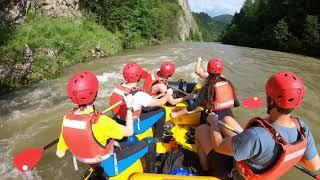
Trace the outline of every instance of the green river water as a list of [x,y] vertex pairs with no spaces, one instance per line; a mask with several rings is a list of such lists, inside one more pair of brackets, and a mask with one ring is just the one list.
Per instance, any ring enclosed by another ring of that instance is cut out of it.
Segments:
[[[205,62],[211,57],[215,56],[219,57],[224,61],[225,67],[224,75],[234,83],[239,97],[261,96],[265,98],[264,87],[267,78],[273,73],[279,71],[293,71],[303,78],[306,88],[305,102],[300,109],[294,111],[293,115],[298,116],[305,120],[312,130],[318,149],[320,149],[320,121],[318,117],[320,113],[320,59],[287,53],[235,46],[225,45],[218,43],[181,43],[149,47],[137,50],[129,50],[118,55],[76,65],[66,69],[59,79],[42,82],[34,87],[14,92],[5,96],[0,97],[0,179],[80,179],[82,173],[86,167],[82,165],[77,173],[73,168],[72,159],[69,152],[63,159],[58,159],[55,155],[55,146],[46,152],[43,159],[35,169],[25,174],[21,174],[12,166],[11,159],[14,154],[30,147],[40,147],[55,139],[59,135],[62,116],[73,108],[69,100],[65,89],[69,77],[75,72],[81,70],[89,70],[96,73],[100,82],[100,89],[96,105],[102,109],[106,109],[111,90],[122,81],[122,69],[125,63],[132,59],[140,63],[144,68],[150,70],[158,67],[163,61],[173,60],[177,67],[176,73],[171,80],[185,79],[189,82],[201,82],[194,73],[197,57],[202,56]],[[265,109],[250,110],[239,107],[234,110],[236,118],[244,125],[252,117],[265,115]],[[294,169],[281,179],[308,179],[309,177]]]

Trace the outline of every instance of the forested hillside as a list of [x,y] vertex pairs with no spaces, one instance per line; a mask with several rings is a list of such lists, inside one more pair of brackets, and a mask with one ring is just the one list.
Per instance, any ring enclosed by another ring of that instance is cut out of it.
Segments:
[[320,16],[320,0],[246,0],[240,12],[235,14],[231,24],[227,29],[223,36],[223,43],[271,49],[306,54],[314,56],[320,56],[320,24],[319,20]]
[[233,18],[233,16],[228,14],[225,14],[221,15],[215,16],[212,18],[216,21],[222,22],[226,24],[230,24]]
[[210,42],[213,41],[218,41],[221,34],[224,30],[226,28],[227,24],[215,20],[207,14],[203,12],[199,12],[201,13],[193,13],[193,15],[198,25],[200,31],[202,35],[203,40],[206,41]]

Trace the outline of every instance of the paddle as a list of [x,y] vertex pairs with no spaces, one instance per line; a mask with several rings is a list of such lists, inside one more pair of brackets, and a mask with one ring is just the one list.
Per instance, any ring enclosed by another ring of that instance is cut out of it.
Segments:
[[[244,99],[243,99],[241,103],[239,104],[242,106],[248,109],[257,108],[262,108],[263,106],[263,101],[261,97],[249,97]],[[172,86],[168,85],[168,87],[173,89],[177,91],[186,95],[188,95],[190,94],[186,92]]]
[[[25,172],[31,169],[38,164],[41,159],[44,152],[45,151],[54,145],[58,143],[59,139],[59,137],[48,144],[41,148],[30,148],[26,150],[15,155],[14,155],[13,159],[13,163],[17,169],[21,172]],[[121,100],[108,108],[104,111],[103,110],[103,114],[111,110],[122,103],[125,100]],[[163,93],[159,95],[154,98],[158,98],[164,95],[166,93]]]
[[[298,164],[296,164],[295,167],[301,171],[318,180],[320,180],[320,176],[319,176],[315,173],[305,168]],[[225,128],[237,134],[240,134],[240,132],[235,129],[227,124],[219,120],[218,119],[218,123],[224,127]]]
[[57,143],[58,143],[59,139],[58,137],[57,139],[56,139],[45,146],[41,148],[30,148],[22,152],[15,155],[13,159],[13,162],[16,168],[21,172],[25,172],[31,169],[38,164],[39,161],[41,160],[43,152],[51,147]]

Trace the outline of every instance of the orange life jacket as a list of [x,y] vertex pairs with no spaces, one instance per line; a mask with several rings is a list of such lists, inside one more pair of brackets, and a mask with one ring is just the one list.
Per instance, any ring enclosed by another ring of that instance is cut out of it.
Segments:
[[[110,105],[112,105],[124,99],[125,95],[128,94],[133,93],[131,92],[139,90],[141,89],[136,87],[132,88],[129,88],[125,87],[122,85],[118,85],[112,92],[110,99]],[[113,113],[115,114],[118,119],[125,119],[127,111],[127,107],[125,102],[124,102],[112,109]],[[140,109],[138,109],[133,112],[133,119],[136,120],[140,115],[142,110]]]
[[145,80],[143,85],[144,91],[150,95],[155,96],[159,95],[157,94],[159,93],[153,93],[152,90],[152,86],[155,85],[159,83],[164,83],[162,84],[168,85],[168,84],[167,80],[162,79],[160,80],[158,75],[159,71],[160,70],[154,70],[150,72]]
[[96,140],[92,131],[92,126],[99,118],[99,114],[93,113],[86,115],[75,115],[69,112],[64,120],[63,127],[63,137],[66,144],[69,149],[76,158],[81,162],[88,164],[95,164],[103,161],[110,157],[113,153],[114,145],[114,140],[110,139],[108,143],[105,146],[101,144]]
[[244,161],[237,162],[237,166],[240,172],[245,178],[250,180],[271,179],[277,179],[279,178],[300,161],[303,156],[307,146],[307,141],[305,136],[304,131],[300,124],[299,120],[295,118],[291,118],[295,124],[297,128],[300,137],[298,141],[292,144],[288,143],[285,138],[283,138],[276,128],[271,124],[265,120],[258,118],[254,118],[247,125],[246,129],[253,126],[259,125],[265,129],[272,137],[277,145],[279,145],[282,149],[282,153],[277,160],[271,167],[264,170],[260,173],[254,172],[249,166],[247,160],[242,160]]
[[215,83],[214,87],[215,99],[213,102],[208,102],[206,106],[208,110],[215,111],[221,110],[232,107],[234,106],[234,102],[235,98],[234,91],[233,87],[229,81],[221,81],[216,83]]

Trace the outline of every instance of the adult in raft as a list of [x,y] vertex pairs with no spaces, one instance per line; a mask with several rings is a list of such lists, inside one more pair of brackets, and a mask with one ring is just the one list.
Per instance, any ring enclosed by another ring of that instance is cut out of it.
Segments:
[[[291,72],[280,72],[271,76],[267,82],[265,87],[267,99],[267,117],[262,119],[257,117],[252,119],[247,125],[242,133],[229,137],[227,136],[223,137],[218,125],[218,117],[214,114],[209,115],[208,120],[210,127],[206,125],[202,125],[197,132],[200,137],[200,143],[203,148],[202,152],[207,154],[212,150],[224,154],[232,156],[237,161],[235,175],[238,171],[245,179],[277,179],[283,175],[296,164],[299,163],[306,168],[314,171],[318,171],[320,167],[320,160],[311,131],[304,121],[298,118],[291,116],[291,112],[302,104],[305,94],[303,81],[295,74]],[[229,121],[233,121],[233,123],[238,124],[235,120],[229,117]],[[210,141],[207,137],[209,133],[211,137]]]
[[[200,91],[197,96],[195,103],[191,104],[187,108],[177,112],[172,112],[171,115],[174,118],[178,116],[182,115],[194,110],[198,106],[202,106],[207,110],[202,112],[201,117],[201,125],[206,123],[207,112],[214,112],[219,115],[220,119],[226,116],[233,116],[231,109],[231,107],[238,107],[240,102],[236,99],[235,90],[231,81],[222,76],[224,65],[222,61],[218,58],[214,58],[209,61],[207,67],[207,71],[204,71],[201,67],[202,62],[202,58],[199,57],[196,65],[195,72],[201,78],[205,79],[204,83]],[[229,133],[227,130],[225,133]]]
[[127,105],[126,120],[126,125],[124,126],[117,123],[112,119],[107,116],[95,111],[94,103],[98,93],[98,81],[95,74],[88,71],[77,72],[69,81],[67,88],[69,97],[76,106],[73,110],[65,115],[63,119],[62,128],[57,148],[56,155],[61,159],[65,154],[66,150],[70,150],[74,157],[80,162],[103,168],[105,176],[116,176],[132,165],[142,157],[146,155],[148,172],[154,172],[153,168],[156,156],[155,153],[155,144],[153,138],[144,139],[136,144],[129,146],[124,146],[120,143],[120,147],[115,145],[116,140],[133,135],[133,107],[132,109],[133,100],[132,95],[125,96],[125,100]]
[[[165,61],[167,62],[162,63],[160,67],[160,71],[159,69],[155,69],[150,72],[146,78],[144,83],[143,86],[144,91],[150,95],[155,96],[159,94],[164,93],[167,91],[168,87],[168,80],[174,73],[176,68],[173,62],[169,61]],[[173,96],[171,96],[168,100],[168,101],[171,105],[175,105],[181,102],[192,99],[194,97],[192,96],[186,96],[182,98],[173,98]]]
[[[172,89],[165,91],[165,95],[159,99],[153,97],[146,93],[142,91],[140,87],[137,87],[137,83],[141,80],[142,68],[138,63],[132,62],[128,62],[123,69],[123,75],[125,82],[117,86],[112,92],[110,99],[110,106],[120,101],[124,98],[126,94],[133,94],[134,98],[133,108],[134,108],[133,114],[134,124],[134,134],[140,134],[144,132],[150,128],[150,127],[155,126],[155,138],[162,142],[163,128],[165,121],[166,114],[165,109],[159,106],[164,105],[172,95]],[[112,110],[118,120],[120,120],[120,123],[125,123],[126,116],[127,110],[127,106],[125,102],[124,102]],[[160,107],[149,111],[143,107]]]

